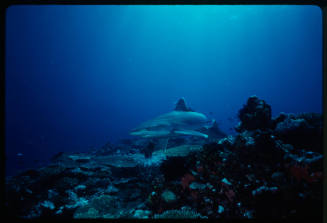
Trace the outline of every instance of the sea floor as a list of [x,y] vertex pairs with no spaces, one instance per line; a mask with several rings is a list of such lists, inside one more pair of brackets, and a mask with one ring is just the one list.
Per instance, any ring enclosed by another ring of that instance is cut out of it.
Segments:
[[[6,212],[10,217],[33,218],[152,218],[277,218],[322,219],[323,169],[322,134],[322,115],[312,113],[288,114],[281,113],[278,117],[272,118],[268,115],[270,106],[256,97],[251,97],[239,113],[240,120],[236,135],[213,139],[209,141],[194,139],[171,141],[166,151],[155,150],[147,159],[141,149],[147,146],[144,140],[135,141],[127,140],[118,152],[113,150],[114,144],[89,153],[61,153],[54,157],[49,165],[36,169],[31,169],[6,179]],[[124,146],[135,150],[123,149]]]

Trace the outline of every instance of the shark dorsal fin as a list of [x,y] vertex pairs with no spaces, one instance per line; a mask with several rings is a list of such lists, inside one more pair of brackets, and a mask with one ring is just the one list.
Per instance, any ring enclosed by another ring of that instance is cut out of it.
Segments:
[[184,97],[180,98],[176,104],[176,106],[174,110],[177,111],[192,111],[192,109],[188,108],[186,105],[186,103]]

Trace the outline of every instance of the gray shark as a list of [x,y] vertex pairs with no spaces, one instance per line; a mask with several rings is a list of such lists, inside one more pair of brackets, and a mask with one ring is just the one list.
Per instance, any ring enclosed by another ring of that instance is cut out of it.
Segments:
[[173,112],[166,113],[155,118],[147,121],[143,123],[135,129],[131,130],[130,135],[137,136],[144,138],[163,138],[167,139],[171,137],[185,135],[197,136],[201,137],[208,138],[208,135],[203,133],[198,130],[204,127],[207,129],[212,122],[202,113],[196,112],[186,106],[185,99],[181,98],[177,103],[175,108]]

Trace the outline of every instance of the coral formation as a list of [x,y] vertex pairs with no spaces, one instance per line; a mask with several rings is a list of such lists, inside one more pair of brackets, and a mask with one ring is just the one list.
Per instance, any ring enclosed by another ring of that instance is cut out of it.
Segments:
[[[120,153],[115,145],[109,144],[96,151],[74,154],[58,153],[52,160],[51,164],[42,168],[25,171],[6,180],[6,211],[8,215],[26,218],[43,217],[82,218],[247,218],[292,218],[305,219],[322,218],[323,165],[322,144],[322,115],[313,113],[291,114],[280,113],[277,117],[271,117],[271,107],[264,101],[253,95],[239,111],[240,124],[236,127],[238,134],[209,141],[203,139],[199,141],[191,137],[171,140],[165,153],[158,151],[152,152],[152,148],[148,141],[141,139],[131,141],[125,140],[120,145]],[[144,150],[149,149],[148,153],[144,154]]]
[[188,207],[183,207],[179,210],[168,210],[162,213],[163,214],[158,214],[154,215],[154,218],[157,219],[190,219],[205,218],[205,217]]
[[237,127],[237,131],[248,130],[262,129],[269,128],[271,124],[271,107],[265,101],[260,99],[256,96],[251,96],[247,101],[246,105],[244,105],[242,109],[239,110],[238,116],[241,122],[239,126]]

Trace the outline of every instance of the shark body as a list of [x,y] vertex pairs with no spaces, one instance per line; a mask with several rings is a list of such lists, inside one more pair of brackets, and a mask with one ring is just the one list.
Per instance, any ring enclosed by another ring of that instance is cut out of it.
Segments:
[[198,131],[200,128],[207,127],[210,122],[207,117],[203,113],[195,112],[191,109],[187,107],[184,98],[181,98],[177,103],[176,107],[173,112],[166,113],[155,118],[147,121],[143,123],[138,127],[134,129],[130,132],[131,135],[146,138],[167,138],[176,136],[187,135],[197,136],[201,137],[208,138],[208,135]]

